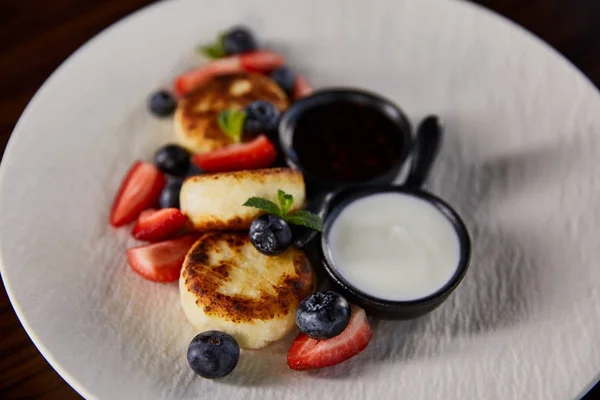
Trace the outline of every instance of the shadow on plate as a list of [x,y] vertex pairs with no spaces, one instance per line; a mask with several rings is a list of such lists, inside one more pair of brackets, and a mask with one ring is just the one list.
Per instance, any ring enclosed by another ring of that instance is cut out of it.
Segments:
[[[450,152],[441,163],[442,171],[461,171],[461,175],[447,181],[443,174],[434,179],[432,191],[445,198],[459,210],[472,235],[473,249],[470,268],[461,285],[440,308],[416,320],[404,321],[375,320],[372,324],[375,335],[369,346],[368,357],[361,358],[367,363],[393,362],[427,358],[460,351],[460,346],[470,337],[511,328],[535,317],[544,308],[545,299],[550,297],[551,286],[541,284],[546,265],[558,262],[547,253],[549,248],[562,248],[560,233],[545,229],[544,220],[535,212],[536,204],[532,200],[545,190],[561,184],[561,179],[567,180],[568,170],[577,170],[577,162],[567,167],[565,160],[576,160],[577,142],[546,147],[491,160],[478,165],[468,165],[452,166],[448,158],[457,153],[458,143],[447,143]],[[512,206],[519,207],[520,215],[510,216]],[[528,217],[517,221],[522,214]]]
[[272,387],[285,385],[289,375],[295,372],[288,369],[286,362],[286,357],[288,350],[297,334],[295,330],[283,339],[259,350],[242,350],[238,364],[235,370],[227,377],[221,380],[221,383],[240,386],[268,386]]

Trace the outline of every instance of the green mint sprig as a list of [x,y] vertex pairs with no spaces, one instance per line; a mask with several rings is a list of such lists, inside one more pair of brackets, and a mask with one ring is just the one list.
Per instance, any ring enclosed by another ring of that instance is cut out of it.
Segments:
[[199,46],[197,49],[198,51],[211,60],[225,57],[227,55],[225,51],[224,44],[224,35],[219,35],[215,42],[207,45]]
[[220,129],[236,143],[240,143],[242,138],[244,125],[246,117],[246,113],[244,110],[234,109],[225,109],[218,115],[217,120]]
[[242,205],[244,206],[256,208],[271,214],[276,215],[291,224],[304,226],[320,232],[323,230],[323,222],[319,216],[306,210],[298,210],[290,212],[289,211],[293,204],[294,200],[293,196],[279,189],[277,195],[279,205],[278,205],[271,201],[260,197],[251,197]]

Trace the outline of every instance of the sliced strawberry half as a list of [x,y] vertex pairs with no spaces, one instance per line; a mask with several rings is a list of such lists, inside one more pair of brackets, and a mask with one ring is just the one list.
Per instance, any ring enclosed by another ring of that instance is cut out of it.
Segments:
[[260,50],[252,52],[244,53],[239,55],[240,64],[243,70],[249,72],[253,72],[268,73],[284,65],[285,63],[285,58],[281,55],[275,52],[267,50]]
[[238,56],[233,56],[215,60],[209,63],[185,72],[177,77],[174,82],[174,87],[175,93],[179,96],[183,96],[202,84],[216,76],[241,72],[242,70],[241,64]]
[[166,208],[159,210],[146,210],[141,213],[133,230],[132,234],[136,239],[141,240],[154,242],[169,239],[181,232],[188,222],[188,218],[177,208]]
[[252,72],[269,72],[281,66],[285,63],[284,57],[277,53],[267,50],[259,50],[257,51],[240,54],[222,58],[210,62],[197,68],[192,69],[178,76],[174,82],[174,87],[175,93],[179,96],[183,96],[209,80],[216,76],[241,72],[245,71]]
[[207,172],[220,172],[244,170],[266,168],[272,165],[277,157],[277,153],[274,146],[265,135],[261,135],[250,142],[230,145],[221,149],[205,153],[197,154],[193,157],[193,162],[199,167]]
[[117,193],[111,209],[110,222],[113,226],[118,227],[132,222],[139,216],[141,212],[157,203],[161,192],[166,183],[166,179],[160,170],[153,165],[145,162],[137,161],[132,166],[125,177]]
[[302,333],[297,336],[288,352],[287,359],[288,366],[292,369],[300,371],[315,369],[331,366],[344,361],[356,355],[366,348],[373,335],[366,317],[365,311],[362,308],[352,305],[351,318],[349,323],[345,330],[339,335],[327,340],[315,340]]
[[187,235],[178,238],[128,249],[126,253],[128,262],[131,268],[138,274],[146,279],[157,282],[172,282],[178,279],[186,254],[198,238],[198,235]]
[[304,97],[311,95],[313,92],[313,88],[306,79],[302,76],[298,74],[296,77],[292,94],[292,100],[296,101]]

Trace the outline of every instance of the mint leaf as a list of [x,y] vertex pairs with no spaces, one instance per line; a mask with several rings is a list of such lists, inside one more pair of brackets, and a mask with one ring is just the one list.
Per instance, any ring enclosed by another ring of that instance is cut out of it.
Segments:
[[225,51],[221,48],[217,46],[213,45],[206,45],[208,46],[203,46],[199,47],[199,52],[200,52],[205,56],[211,60],[222,58],[226,56]]
[[226,109],[219,114],[217,120],[218,124],[222,131],[230,137],[236,143],[240,143],[242,137],[244,124],[246,117],[246,113],[244,110],[230,109]]
[[208,59],[216,59],[225,57],[227,55],[224,48],[223,39],[223,35],[220,35],[215,43],[198,47],[198,51],[205,55]]
[[279,189],[278,192],[278,199],[282,213],[282,214],[286,215],[293,204],[294,200],[293,196],[290,194],[288,194],[283,191]]
[[279,189],[277,195],[280,206],[269,200],[257,197],[251,197],[242,205],[245,206],[256,208],[278,216],[291,224],[304,226],[320,232],[323,230],[323,222],[319,216],[306,210],[300,210],[288,212],[293,204],[294,200],[293,196]]
[[305,210],[298,210],[287,214],[282,217],[288,222],[295,225],[301,225],[320,232],[323,230],[323,223],[320,217],[317,215]]
[[273,202],[269,200],[263,198],[255,197],[251,197],[242,205],[244,206],[251,207],[259,209],[278,216],[282,215],[279,207]]

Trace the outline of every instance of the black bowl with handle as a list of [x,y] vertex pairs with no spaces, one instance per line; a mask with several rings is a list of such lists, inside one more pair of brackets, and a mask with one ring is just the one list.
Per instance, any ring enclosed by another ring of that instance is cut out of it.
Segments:
[[[349,301],[362,307],[371,315],[388,319],[408,319],[421,316],[433,310],[445,301],[461,282],[468,269],[471,251],[471,241],[467,228],[458,213],[442,199],[422,189],[437,155],[442,137],[442,127],[437,117],[429,116],[422,121],[417,130],[416,138],[411,139],[410,150],[406,156],[412,155],[409,173],[404,183],[400,185],[391,185],[405,159],[398,165],[393,178],[387,177],[351,185],[332,182],[325,182],[317,177],[309,176],[320,188],[333,188],[333,190],[322,190],[313,196],[308,208],[319,215],[324,221],[324,228],[322,234],[311,232],[296,242],[301,247],[305,247],[314,254],[311,258],[321,265],[333,288],[346,297]],[[459,259],[457,267],[453,275],[440,289],[425,297],[407,301],[396,301],[379,298],[365,292],[347,280],[337,267],[330,248],[329,233],[333,224],[345,207],[362,198],[379,193],[399,193],[415,197],[432,205],[444,216],[454,229],[459,243]],[[284,134],[290,135],[290,126],[283,122]],[[302,170],[301,165],[296,164],[297,160],[288,160],[289,164]],[[329,95],[324,98],[332,99]]]

